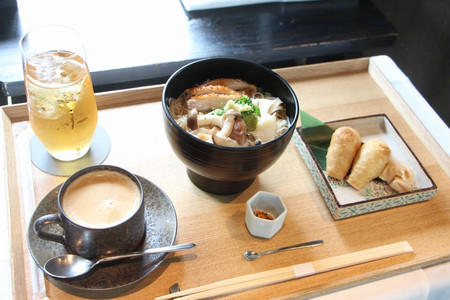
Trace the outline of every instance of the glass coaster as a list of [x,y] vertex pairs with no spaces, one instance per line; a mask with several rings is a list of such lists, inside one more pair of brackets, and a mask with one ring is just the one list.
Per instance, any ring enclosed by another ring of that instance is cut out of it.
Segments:
[[34,134],[30,140],[30,149],[31,159],[34,165],[41,170],[47,173],[58,176],[69,176],[75,172],[89,166],[100,164],[105,160],[109,153],[111,146],[109,135],[101,126],[97,126],[91,145],[90,150],[82,157],[73,161],[61,161],[54,158],[49,154],[35,135]]

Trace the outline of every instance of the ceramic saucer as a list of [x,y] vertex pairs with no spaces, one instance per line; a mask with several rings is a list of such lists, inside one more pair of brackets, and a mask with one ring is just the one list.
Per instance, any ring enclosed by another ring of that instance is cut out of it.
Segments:
[[[68,279],[58,279],[46,276],[52,283],[63,290],[73,294],[88,295],[93,298],[98,294],[104,297],[106,292],[117,294],[122,291],[129,290],[140,282],[160,265],[168,253],[149,255],[135,259],[124,260],[114,263],[100,265],[87,274],[78,278]],[[175,210],[172,203],[166,194],[150,181],[137,175],[144,189],[144,193],[146,224],[146,236],[138,251],[150,248],[162,247],[172,245],[175,241],[177,230],[177,219]],[[39,238],[32,228],[35,220],[43,215],[57,213],[57,197],[60,186],[59,184],[47,194],[36,207],[28,226],[28,244],[30,252],[37,265],[42,269],[46,261],[54,256],[67,254],[66,248],[61,244]],[[61,228],[55,224],[47,226],[49,232],[61,232]]]

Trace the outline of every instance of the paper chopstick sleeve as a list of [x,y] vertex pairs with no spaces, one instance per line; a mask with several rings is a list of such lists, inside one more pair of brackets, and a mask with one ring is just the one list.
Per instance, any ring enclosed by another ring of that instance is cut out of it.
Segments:
[[297,278],[309,276],[315,274],[316,272],[312,263],[310,262],[308,263],[304,263],[292,266],[293,269],[295,274],[295,278]]

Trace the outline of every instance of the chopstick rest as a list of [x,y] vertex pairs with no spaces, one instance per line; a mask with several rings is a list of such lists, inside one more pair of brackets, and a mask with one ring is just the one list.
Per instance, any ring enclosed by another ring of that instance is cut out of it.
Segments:
[[171,299],[199,299],[221,295],[264,286],[298,278],[305,277],[350,266],[394,256],[413,252],[412,248],[407,241],[401,242],[341,255],[300,264],[237,277],[217,282],[167,295],[157,297],[156,300]]

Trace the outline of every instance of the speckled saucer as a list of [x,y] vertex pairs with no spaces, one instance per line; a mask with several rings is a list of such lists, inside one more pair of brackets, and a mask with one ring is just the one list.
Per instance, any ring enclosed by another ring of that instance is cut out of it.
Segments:
[[[89,273],[78,278],[70,279],[57,279],[47,275],[47,279],[59,288],[69,293],[90,298],[116,297],[133,288],[160,265],[168,253],[147,255],[141,258],[122,260],[115,263],[103,264],[96,267]],[[150,181],[137,175],[143,187],[144,193],[146,224],[146,236],[142,244],[137,251],[146,249],[173,245],[177,232],[177,216],[172,203],[166,194]],[[37,265],[42,269],[46,261],[55,256],[67,254],[66,248],[61,244],[39,238],[33,229],[33,222],[42,215],[57,213],[57,197],[60,186],[59,184],[43,198],[36,208],[30,220],[28,227],[28,244],[30,252]],[[55,233],[63,230],[57,225],[48,225],[48,231]]]

